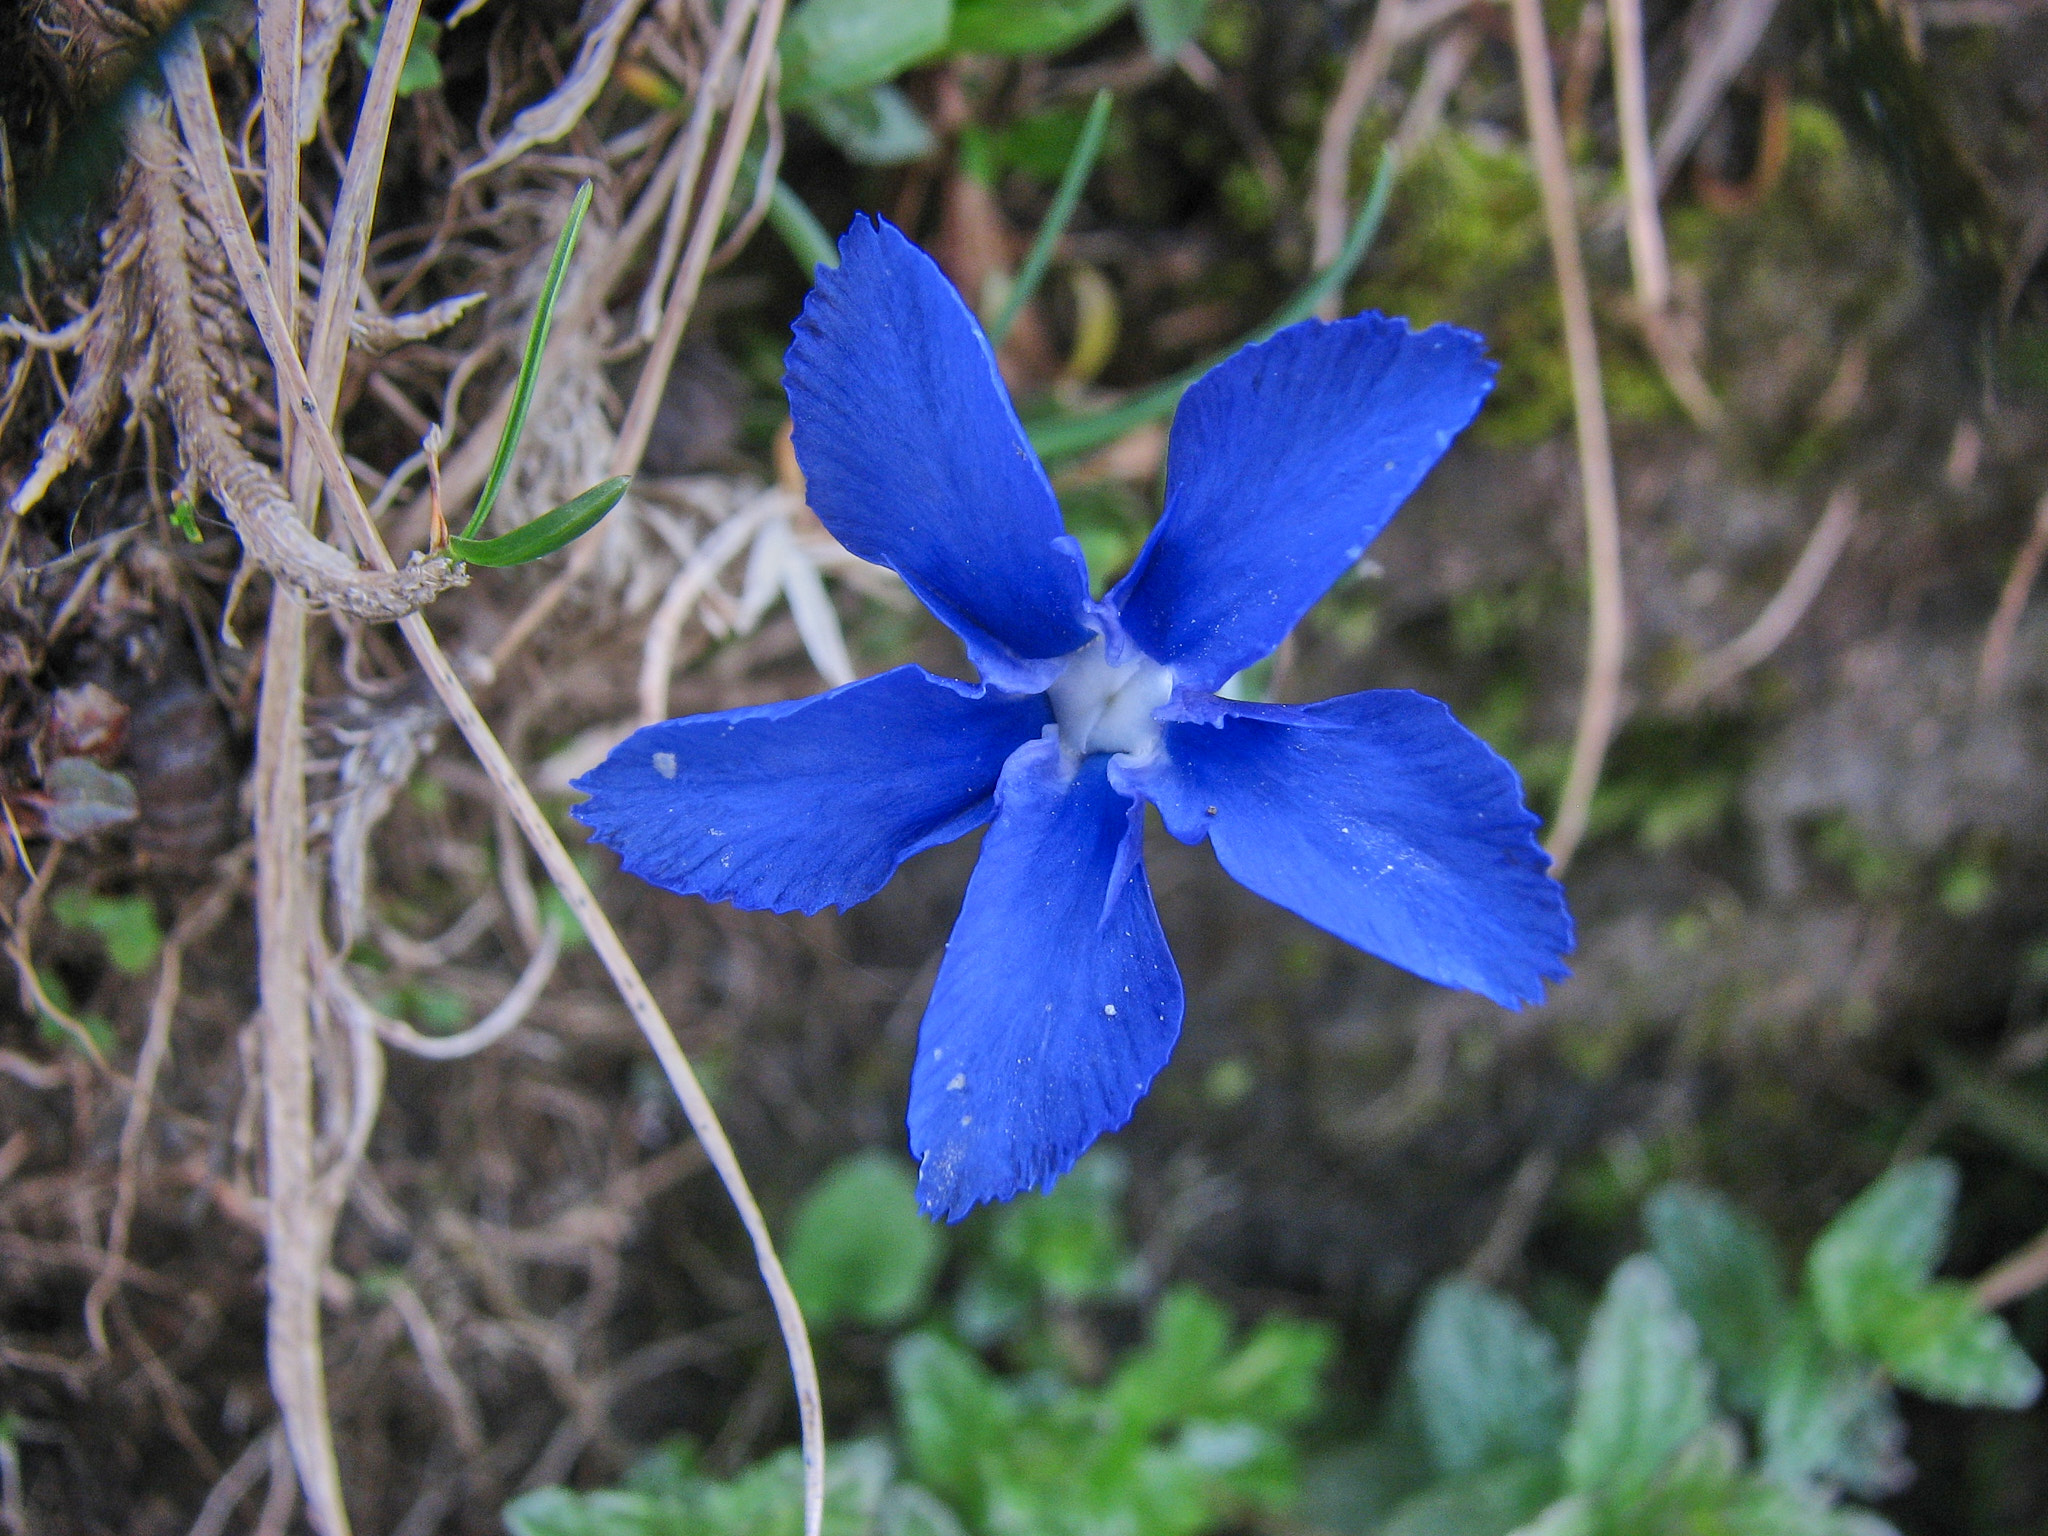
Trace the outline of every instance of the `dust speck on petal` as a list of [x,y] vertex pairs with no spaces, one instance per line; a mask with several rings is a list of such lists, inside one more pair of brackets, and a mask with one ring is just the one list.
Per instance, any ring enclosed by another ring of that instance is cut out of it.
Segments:
[[657,773],[664,779],[673,779],[677,771],[677,761],[674,754],[666,751],[658,751],[652,754],[652,765]]

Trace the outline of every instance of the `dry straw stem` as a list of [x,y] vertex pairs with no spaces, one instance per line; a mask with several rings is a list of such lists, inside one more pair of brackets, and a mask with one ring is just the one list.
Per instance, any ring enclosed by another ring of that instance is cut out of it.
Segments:
[[1719,430],[1726,416],[1673,325],[1670,263],[1658,207],[1658,186],[1650,143],[1641,0],[1608,0],[1618,124],[1623,160],[1627,234],[1638,309],[1647,343],[1672,392],[1695,423],[1704,430]]
[[1995,701],[2003,687],[2009,667],[2012,649],[2024,611],[2048,552],[2048,492],[2038,504],[2030,532],[2020,548],[2003,587],[1981,651],[1976,691],[1978,705],[1983,708]]
[[1579,241],[1568,159],[1559,117],[1539,0],[1510,0],[1522,94],[1561,301],[1572,392],[1587,541],[1590,617],[1587,669],[1569,771],[1548,845],[1554,873],[1562,875],[1585,832],[1592,800],[1618,717],[1625,642],[1618,499],[1591,304]]
[[1687,679],[1670,696],[1672,707],[1689,707],[1768,658],[1791,633],[1818,594],[1853,531],[1859,506],[1854,490],[1847,486],[1836,489],[1781,588],[1740,636],[1701,660]]
[[[774,1250],[773,1240],[719,1119],[626,948],[419,613],[401,619],[398,625],[430,682],[582,926],[662,1068],[748,1232],[788,1350],[802,1424],[807,1536],[819,1536],[823,1518],[824,1428],[815,1364],[800,1309]],[[199,164],[201,185],[240,288],[325,481],[365,557],[386,570],[392,564],[324,419],[313,407],[314,393],[266,280],[260,254],[232,199],[224,146],[203,65],[190,41],[168,54],[166,66],[182,122]],[[772,0],[763,20],[779,19],[780,6]]]
[[[1312,229],[1312,266],[1320,271],[1335,262],[1349,225],[1348,192],[1353,149],[1362,118],[1374,92],[1383,81],[1399,47],[1466,9],[1470,0],[1379,0],[1371,21],[1347,60],[1341,81],[1322,124],[1315,161],[1310,206]],[[1334,291],[1317,306],[1317,315],[1331,320],[1340,313],[1342,294]]]
[[2048,1285],[2048,1230],[2044,1230],[2024,1247],[2001,1262],[1977,1281],[1975,1291],[1979,1303],[1988,1309],[1996,1309],[2030,1294]]
[[105,1264],[89,1289],[83,1308],[87,1335],[96,1353],[106,1355],[105,1308],[118,1289],[125,1272],[127,1248],[139,1188],[141,1151],[152,1111],[156,1083],[169,1052],[171,1031],[181,991],[183,954],[189,945],[206,937],[225,915],[241,879],[239,860],[228,879],[220,881],[201,900],[187,908],[162,946],[157,978],[119,1142],[116,1196],[108,1227]]
[[[695,207],[695,222],[613,449],[608,476],[631,476],[638,472],[676,353],[718,241],[721,226],[775,57],[785,0],[766,0],[755,19],[740,79],[709,184]],[[493,665],[499,667],[541,628],[597,557],[597,542],[587,539],[572,552],[567,568],[542,591],[508,630],[492,653]],[[715,105],[716,76],[707,68],[686,136],[694,136]],[[748,5],[738,4],[725,24],[734,38]],[[686,201],[695,172],[678,183],[676,205]]]

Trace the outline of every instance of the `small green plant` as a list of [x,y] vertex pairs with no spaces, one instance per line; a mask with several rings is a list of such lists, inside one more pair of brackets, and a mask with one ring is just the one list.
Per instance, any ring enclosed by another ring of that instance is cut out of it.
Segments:
[[[1371,1498],[1355,1499],[1343,1529],[1397,1536],[1884,1536],[1890,1525],[1847,1500],[1885,1496],[1912,1475],[1893,1393],[1898,1386],[1948,1403],[2020,1409],[2041,1393],[2042,1373],[1965,1284],[1934,1278],[1957,1193],[1954,1167],[1930,1158],[1891,1171],[1842,1212],[1813,1245],[1796,1295],[1762,1224],[1715,1193],[1676,1182],[1657,1189],[1643,1208],[1650,1248],[1614,1271],[1570,1374],[1557,1342],[1511,1299],[1466,1279],[1442,1282],[1425,1301],[1409,1350],[1407,1376],[1382,1443],[1348,1463],[1379,1475]],[[1405,1464],[1428,1468],[1420,1488],[1386,1472]]]
[[142,975],[155,964],[164,940],[151,899],[139,894],[119,897],[100,895],[74,887],[59,891],[51,900],[51,914],[63,928],[97,934],[113,967],[128,976]]
[[[1299,1429],[1316,1410],[1332,1338],[1325,1325],[1270,1317],[1240,1337],[1222,1305],[1191,1287],[1171,1288],[1149,1308],[1143,1343],[1105,1360],[1081,1309],[1092,1304],[1127,1306],[1143,1293],[1142,1275],[1118,1219],[1126,1172],[1112,1152],[1098,1149],[1052,1192],[986,1211],[961,1228],[961,1281],[950,1318],[928,1312],[948,1233],[918,1215],[911,1182],[898,1161],[869,1152],[840,1163],[799,1206],[789,1232],[790,1275],[811,1322],[914,1327],[889,1352],[893,1436],[834,1448],[825,1529],[832,1536],[1201,1536],[1286,1507],[1296,1487]],[[801,1528],[801,1464],[788,1450],[724,1481],[704,1473],[687,1441],[660,1447],[618,1487],[587,1493],[545,1488],[518,1499],[505,1512],[513,1536],[794,1536]]]

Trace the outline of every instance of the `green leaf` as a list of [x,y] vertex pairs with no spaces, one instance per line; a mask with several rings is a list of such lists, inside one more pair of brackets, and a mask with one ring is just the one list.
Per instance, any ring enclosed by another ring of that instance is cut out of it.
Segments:
[[1844,1349],[1871,1348],[1889,1310],[1930,1278],[1947,1243],[1949,1222],[1957,1195],[1957,1174],[1951,1162],[1929,1158],[1902,1165],[1880,1178],[1835,1218],[1816,1241],[1807,1259],[1807,1282],[1824,1329],[1832,1341]]
[[987,333],[991,345],[1000,347],[1017,315],[1041,282],[1058,241],[1078,205],[1079,198],[1104,141],[1113,102],[1111,91],[1099,88],[1049,209],[1002,307]]
[[190,500],[181,498],[174,501],[170,515],[170,520],[175,528],[191,543],[203,543],[203,536],[196,522],[196,504]]
[[1379,1529],[1376,1536],[1507,1536],[1538,1516],[1557,1493],[1558,1471],[1553,1457],[1522,1457],[1450,1478],[1405,1501]]
[[1129,7],[1131,0],[957,0],[950,39],[953,52],[1012,55],[1061,52],[1099,31]]
[[[523,431],[537,377],[538,369],[565,273],[592,196],[592,184],[586,180],[577,190],[555,249],[538,301],[518,374],[511,406],[483,489],[463,536],[464,541],[476,541],[501,489]],[[512,564],[518,561],[475,561],[480,564]]]
[[1545,1455],[1555,1450],[1562,1434],[1571,1388],[1555,1342],[1515,1302],[1471,1280],[1455,1279],[1438,1284],[1427,1298],[1415,1330],[1408,1370],[1416,1391],[1432,1459],[1441,1475],[1457,1475],[1515,1455]]
[[807,106],[818,97],[862,90],[889,81],[905,69],[943,49],[954,21],[952,0],[804,0],[790,14],[778,39],[782,68],[780,97],[787,106]]
[[114,897],[93,894],[74,886],[61,891],[51,900],[51,914],[66,928],[92,932],[100,938],[111,964],[125,975],[140,976],[152,968],[162,950],[163,938],[152,900],[142,894]]
[[1062,1304],[1109,1297],[1127,1290],[1136,1275],[1126,1246],[1119,1207],[1128,1178],[1128,1165],[1114,1148],[1098,1148],[1082,1159],[1049,1194],[1023,1194],[995,1214],[990,1250],[998,1265]]
[[919,1481],[972,1521],[980,1509],[984,1466],[1012,1441],[1020,1410],[1007,1390],[973,1356],[932,1334],[915,1334],[898,1342],[891,1354],[891,1378],[897,1421],[905,1454]]
[[1209,8],[1209,0],[1137,0],[1138,18],[1148,49],[1156,60],[1171,60],[1200,32]]
[[1151,1314],[1146,1345],[1126,1356],[1107,1387],[1107,1398],[1126,1422],[1143,1434],[1203,1412],[1208,1408],[1211,1382],[1224,1360],[1229,1344],[1230,1318],[1218,1302],[1189,1285],[1170,1289]]
[[1928,1397],[1967,1406],[2019,1409],[2031,1406],[2042,1392],[2042,1372],[2020,1347],[2002,1318],[1983,1309],[1969,1285],[1938,1280],[1917,1292],[1899,1296],[1892,1306],[1870,1319],[1875,1352],[1900,1383]]
[[486,567],[508,567],[539,559],[558,550],[590,530],[616,506],[631,482],[625,477],[615,477],[592,488],[557,508],[503,535],[485,540],[456,535],[449,540],[449,552],[458,560]]
[[1654,1191],[1644,1206],[1644,1221],[1655,1255],[1671,1280],[1678,1297],[1699,1328],[1703,1347],[1719,1371],[1730,1403],[1753,1413],[1764,1403],[1772,1363],[1790,1321],[1791,1308],[1779,1259],[1770,1236],[1756,1219],[1714,1192],[1675,1182]]
[[820,95],[807,100],[802,109],[815,125],[847,158],[859,164],[892,165],[918,160],[930,153],[937,143],[931,130],[905,95],[893,85],[883,84],[852,91]]
[[820,1329],[843,1317],[878,1327],[900,1324],[921,1313],[928,1302],[931,1282],[943,1255],[939,1230],[918,1211],[913,1180],[900,1158],[870,1150],[841,1161],[808,1193],[795,1214],[785,1255],[788,1277],[810,1325]]
[[1913,1470],[1902,1454],[1906,1430],[1897,1414],[1892,1392],[1876,1366],[1833,1349],[1815,1321],[1802,1313],[1794,1318],[1771,1365],[1759,1426],[1762,1464],[1767,1474],[1787,1484],[1811,1482],[1837,1486],[1863,1497],[1883,1497],[1902,1488]]
[[[435,50],[443,31],[442,23],[428,16],[419,14],[400,71],[396,89],[400,98],[443,85],[443,72]],[[387,17],[379,16],[364,32],[358,33],[354,40],[355,50],[366,69],[373,66]]]
[[1624,1508],[1650,1487],[1677,1451],[1708,1425],[1712,1409],[1712,1374],[1700,1350],[1697,1327],[1679,1305],[1670,1281],[1653,1257],[1638,1254],[1617,1268],[1593,1317],[1578,1364],[1576,1403],[1562,1446],[1569,1490],[1598,1495],[1605,1504]]
[[891,1487],[884,1495],[876,1515],[873,1536],[968,1536],[956,1513],[932,1494],[915,1484],[900,1483]]
[[1601,1528],[1594,1505],[1583,1495],[1574,1494],[1558,1500],[1544,1509],[1536,1518],[1513,1532],[1510,1536],[1594,1536]]

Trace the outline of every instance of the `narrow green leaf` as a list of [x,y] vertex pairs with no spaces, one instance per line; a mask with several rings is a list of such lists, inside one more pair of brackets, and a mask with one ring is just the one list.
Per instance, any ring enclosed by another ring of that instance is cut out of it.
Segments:
[[1782,1271],[1771,1236],[1756,1219],[1714,1192],[1675,1182],[1654,1191],[1644,1206],[1644,1221],[1653,1249],[1685,1307],[1700,1329],[1703,1346],[1719,1372],[1732,1405],[1753,1412],[1762,1407],[1771,1367],[1792,1312]]
[[528,523],[499,537],[483,540],[462,535],[449,540],[449,552],[458,560],[486,567],[506,567],[526,563],[557,551],[595,526],[622,498],[630,482],[627,477],[613,477]]
[[[538,368],[569,259],[592,196],[592,185],[588,180],[579,187],[560,236],[540,294],[516,384],[512,404],[487,479],[475,509],[459,543],[475,541],[492,508],[506,478],[523,429],[537,379]],[[479,564],[510,564],[518,561],[488,560],[476,555],[462,556]]]
[[1304,285],[1268,323],[1238,344],[1115,407],[1094,415],[1045,418],[1027,426],[1027,433],[1036,451],[1046,460],[1073,456],[1114,441],[1134,428],[1171,413],[1186,389],[1239,347],[1263,340],[1312,314],[1325,296],[1340,289],[1368,252],[1387,208],[1398,163],[1390,148],[1383,151],[1373,185],[1336,261]]
[[1436,1286],[1426,1301],[1415,1330],[1408,1371],[1415,1388],[1432,1459],[1441,1475],[1454,1476],[1515,1455],[1544,1455],[1554,1451],[1562,1434],[1571,1388],[1554,1339],[1535,1324],[1515,1302],[1471,1280],[1454,1279]]
[[1137,12],[1148,49],[1156,60],[1171,60],[1199,33],[1207,17],[1210,0],[1137,0]]
[[1533,1520],[1514,1531],[1511,1536],[1593,1536],[1602,1529],[1597,1510],[1591,1501],[1583,1495],[1574,1494],[1558,1500],[1546,1508]]
[[782,67],[780,98],[785,105],[803,106],[822,96],[861,90],[890,81],[905,69],[945,47],[954,19],[953,0],[803,0],[790,14],[777,41]]
[[179,499],[173,503],[170,520],[175,528],[191,543],[203,543],[203,536],[197,524],[195,504],[191,500]]
[[1028,302],[1043,278],[1057,244],[1077,206],[1082,191],[1102,148],[1113,103],[1112,93],[1106,87],[1098,90],[1052,201],[1001,310],[988,331],[990,344],[999,348],[1024,304]]
[[1888,1172],[1841,1212],[1816,1241],[1807,1259],[1807,1282],[1822,1325],[1832,1342],[1845,1349],[1871,1348],[1888,1312],[1929,1280],[1947,1243],[1949,1222],[1957,1194],[1957,1173],[1951,1162],[1929,1158],[1909,1163]]
[[1708,1425],[1712,1411],[1712,1374],[1700,1348],[1697,1328],[1680,1306],[1668,1277],[1654,1258],[1638,1254],[1616,1269],[1593,1319],[1578,1365],[1577,1400],[1562,1447],[1569,1489],[1598,1496],[1604,1504],[1623,1508],[1646,1493],[1677,1451]]
[[792,1220],[785,1258],[789,1279],[809,1323],[818,1329],[844,1317],[875,1326],[899,1325],[921,1312],[928,1301],[931,1281],[943,1256],[940,1230],[919,1214],[913,1181],[902,1159],[871,1150],[840,1161],[805,1197]]
[[768,213],[768,220],[808,278],[814,278],[818,267],[836,268],[839,260],[836,246],[827,231],[799,196],[779,179],[773,188]]
[[1009,55],[1058,53],[1088,38],[1128,8],[1132,0],[957,0],[950,41],[953,52]]
[[1873,1322],[1876,1352],[1900,1383],[1928,1397],[1967,1406],[2019,1409],[2031,1406],[2041,1393],[2043,1381],[2039,1367],[2019,1346],[2002,1318],[1984,1310],[1968,1285],[1938,1280],[1914,1294],[1903,1296]]

